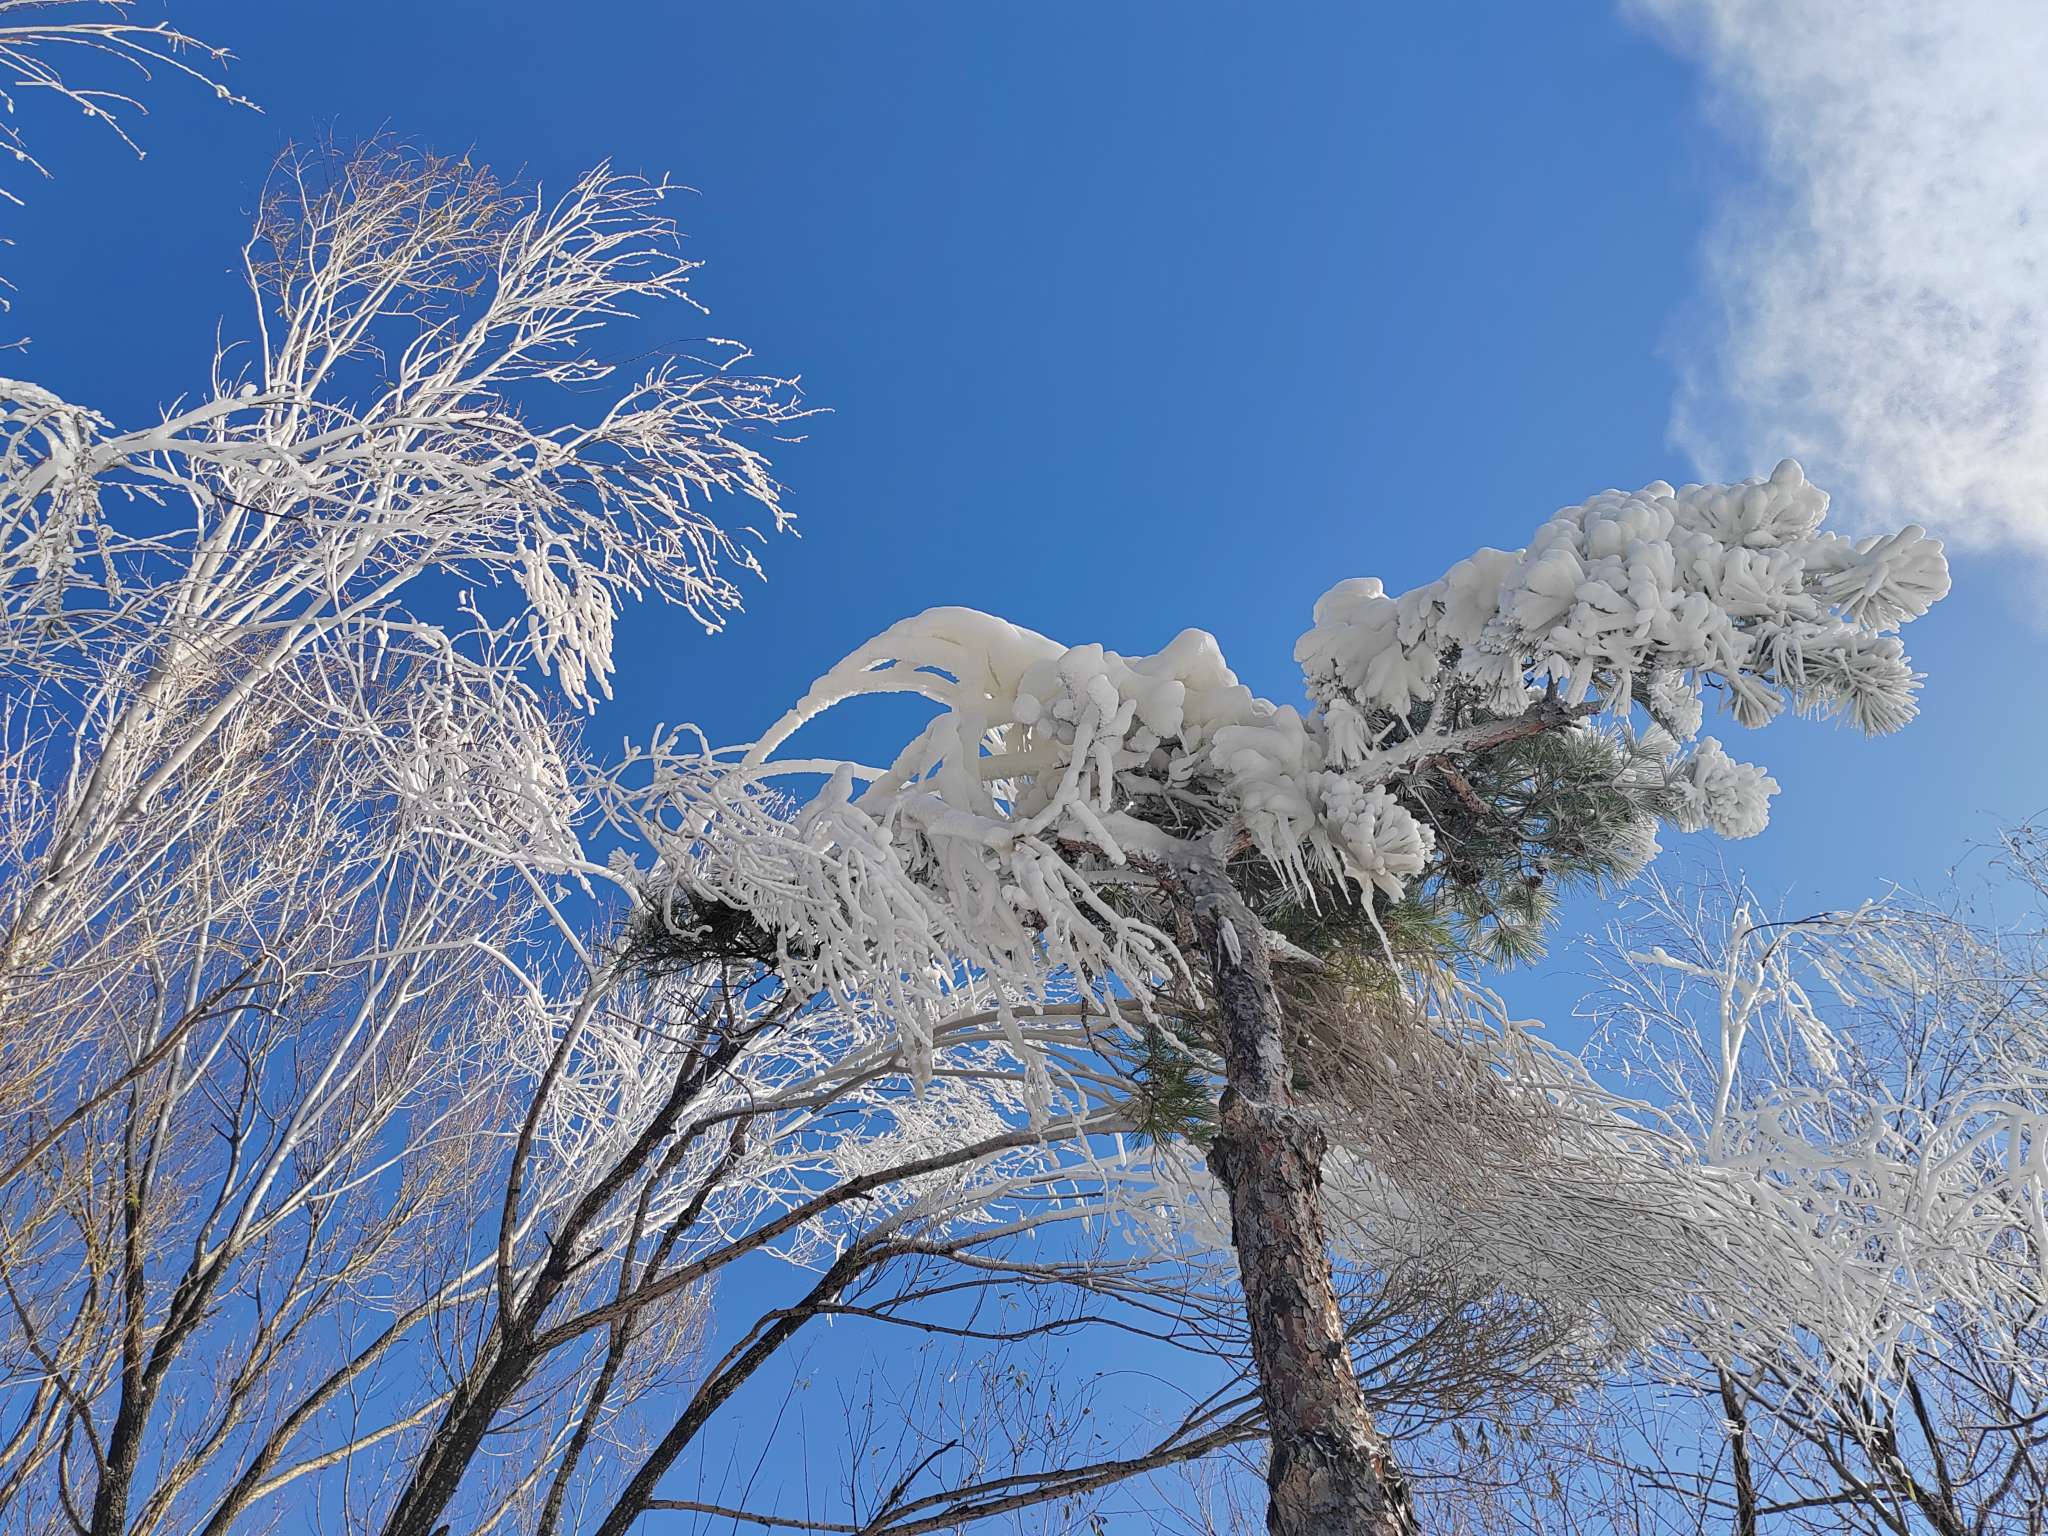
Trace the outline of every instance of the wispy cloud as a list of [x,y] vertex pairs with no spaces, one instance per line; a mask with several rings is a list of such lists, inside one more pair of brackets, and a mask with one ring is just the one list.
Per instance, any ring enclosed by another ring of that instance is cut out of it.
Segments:
[[1805,460],[1815,479],[1842,490],[1849,518],[1921,520],[1966,546],[2020,548],[2048,557],[2048,4],[2041,0],[1621,0],[1702,65],[1720,123],[1754,162],[1719,212],[1709,242],[1697,350],[1681,352],[1684,383],[1674,431],[1708,476],[1753,472],[1787,451]]

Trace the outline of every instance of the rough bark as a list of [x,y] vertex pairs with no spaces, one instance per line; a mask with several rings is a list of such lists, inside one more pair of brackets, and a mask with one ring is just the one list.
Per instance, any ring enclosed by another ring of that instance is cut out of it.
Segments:
[[1227,1081],[1210,1164],[1229,1193],[1234,1239],[1250,1323],[1252,1348],[1271,1438],[1267,1527],[1271,1536],[1412,1536],[1417,1529],[1407,1490],[1382,1435],[1378,1433],[1352,1370],[1328,1255],[1319,1197],[1325,1138],[1314,1122],[1296,1111],[1289,1082],[1281,1015],[1259,925],[1219,868],[1188,871],[1183,886],[1222,1019]]

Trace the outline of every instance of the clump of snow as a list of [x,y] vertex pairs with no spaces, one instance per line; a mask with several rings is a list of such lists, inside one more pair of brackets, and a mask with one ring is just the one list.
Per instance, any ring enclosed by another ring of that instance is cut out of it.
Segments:
[[1333,844],[1334,858],[1346,875],[1362,889],[1375,889],[1395,899],[1403,893],[1407,881],[1423,874],[1434,846],[1433,833],[1395,800],[1382,785],[1363,789],[1356,781],[1336,772],[1315,776],[1321,799],[1321,832]]
[[1753,836],[1762,831],[1768,820],[1770,798],[1779,792],[1780,786],[1759,767],[1731,759],[1717,738],[1706,736],[1682,762],[1675,780],[1681,791],[1681,805],[1676,819],[1684,831],[1708,829],[1733,840]]

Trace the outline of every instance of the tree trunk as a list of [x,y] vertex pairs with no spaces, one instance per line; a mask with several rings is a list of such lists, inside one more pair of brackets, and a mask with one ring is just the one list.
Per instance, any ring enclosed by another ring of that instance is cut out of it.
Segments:
[[1749,1454],[1747,1421],[1743,1404],[1730,1377],[1725,1370],[1718,1373],[1719,1392],[1726,1417],[1737,1506],[1734,1527],[1734,1536],[1758,1536],[1758,1509]]
[[1321,1165],[1326,1143],[1320,1128],[1293,1109],[1280,1012],[1259,924],[1218,867],[1203,867],[1184,877],[1194,923],[1221,1015],[1227,1082],[1210,1163],[1228,1193],[1254,1357],[1271,1439],[1267,1528],[1271,1536],[1411,1536],[1417,1528],[1405,1486],[1352,1373],[1329,1260],[1320,1205]]

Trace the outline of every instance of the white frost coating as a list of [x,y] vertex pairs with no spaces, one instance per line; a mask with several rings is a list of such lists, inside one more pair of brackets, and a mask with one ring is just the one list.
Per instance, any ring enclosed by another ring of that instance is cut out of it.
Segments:
[[1677,822],[1686,831],[1710,829],[1722,837],[1738,839],[1756,835],[1767,825],[1770,799],[1781,787],[1758,766],[1738,762],[1727,755],[1717,738],[1707,737],[1682,761],[1676,781],[1683,795]]
[[324,793],[389,821],[407,852],[440,848],[498,857],[524,883],[605,876],[581,840],[589,777],[560,709],[583,710],[608,690],[617,612],[643,597],[671,601],[713,629],[740,600],[733,571],[759,569],[748,544],[720,520],[729,496],[781,528],[781,490],[750,436],[805,413],[793,385],[670,357],[637,378],[619,376],[597,332],[642,301],[687,301],[692,270],[661,210],[667,187],[599,168],[548,197],[507,191],[477,167],[370,146],[343,167],[313,157],[280,167],[247,257],[247,276],[262,325],[256,344],[222,342],[207,388],[156,423],[128,430],[35,384],[0,379],[0,664],[18,705],[49,698],[85,735],[52,811],[51,856],[30,871],[8,935],[11,964],[59,951],[94,909],[68,897],[100,868],[149,869],[137,828],[182,836],[160,810],[196,801],[250,718],[284,741],[303,731],[340,745]]
[[[690,754],[672,737],[640,761],[656,775],[640,802],[672,847],[682,838],[697,881],[794,938],[790,961],[830,990],[883,990],[915,1061],[967,976],[997,977],[1028,998],[1053,974],[1144,995],[1179,963],[1175,946],[1112,897],[1191,857],[1255,850],[1288,885],[1314,900],[1398,895],[1428,868],[1434,842],[1398,793],[1404,777],[1483,746],[1475,705],[1513,723],[1546,684],[1582,715],[1610,708],[1626,732],[1638,681],[1659,722],[1633,735],[1630,775],[1656,775],[1683,791],[1682,824],[1747,837],[1762,828],[1775,784],[1708,741],[1687,757],[1706,689],[1720,693],[1743,725],[1764,724],[1784,708],[1844,713],[1868,730],[1892,729],[1912,716],[1915,681],[1891,628],[1924,612],[1948,587],[1941,546],[1914,529],[1857,543],[1820,531],[1829,500],[1788,460],[1767,477],[1729,485],[1606,492],[1549,520],[1524,551],[1480,550],[1431,584],[1393,598],[1372,578],[1342,582],[1323,597],[1297,650],[1315,706],[1308,714],[1255,697],[1229,669],[1212,635],[1187,629],[1154,656],[1126,657],[1094,643],[1070,647],[973,610],[939,607],[890,627],[825,674],[790,712],[738,759]],[[806,721],[851,699],[906,691],[931,699],[939,711],[881,770],[779,755]],[[783,795],[812,792],[790,780],[823,772],[830,780],[795,820],[801,849],[789,846]]]
[[[1914,716],[1916,680],[1891,629],[1922,614],[1949,589],[1942,547],[1916,527],[1857,543],[1819,530],[1829,499],[1788,459],[1769,476],[1730,485],[1673,487],[1658,481],[1633,494],[1611,490],[1555,515],[1522,552],[1485,550],[1453,567],[1444,578],[1393,599],[1371,580],[1343,582],[1326,593],[1295,653],[1326,712],[1337,703],[1403,712],[1437,694],[1445,666],[1502,710],[1513,709],[1534,680],[1554,682],[1568,703],[1626,701],[1633,682],[1643,679],[1665,723],[1681,740],[1698,730],[1701,687],[1721,689],[1742,725],[1763,725],[1789,701],[1803,710],[1846,713],[1868,732],[1896,730]],[[1356,752],[1346,715],[1345,750]]]
[[[1779,1310],[1804,1333],[1802,1344],[1779,1355],[1778,1368],[1895,1392],[1913,1353],[1941,1338],[1940,1316],[2026,1315],[2039,1307],[2048,1233],[2048,1037],[2048,1018],[2024,1000],[2025,946],[2009,955],[1947,914],[1896,899],[1810,919],[1776,921],[1746,888],[1677,892],[1651,877],[1633,894],[1629,924],[1611,932],[1590,1014],[1600,1026],[1594,1058],[1650,1084],[1659,1110],[1634,1117],[1668,1141],[1658,1160],[1672,1184],[1667,1251],[1690,1256],[1702,1236],[1724,1245],[1747,1238],[1758,1256],[1776,1253],[1775,1276],[1753,1303],[1702,1311],[1681,1329],[1690,1346],[1714,1360],[1748,1356]],[[2043,1362],[2030,1356],[2004,1363],[2038,1378]],[[1715,1186],[1749,1206],[1716,1211]]]

